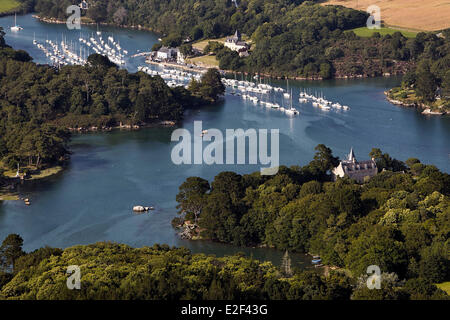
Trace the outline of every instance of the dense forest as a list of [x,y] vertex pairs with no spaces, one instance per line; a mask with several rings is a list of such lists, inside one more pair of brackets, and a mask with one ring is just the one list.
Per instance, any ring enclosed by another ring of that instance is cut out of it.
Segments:
[[[207,0],[183,0],[169,1],[151,0],[138,2],[126,0],[115,1],[93,0],[84,17],[87,21],[132,26],[141,26],[164,34],[162,44],[176,46],[182,44],[185,40],[214,39],[230,35],[237,29],[250,37],[252,42],[251,55],[240,59],[237,53],[227,50],[220,55],[220,65],[222,69],[282,76],[316,78],[371,76],[379,76],[385,74],[403,74],[413,66],[415,60],[425,51],[435,51],[435,47],[429,48],[435,42],[435,38],[423,44],[431,35],[422,34],[418,41],[406,38],[399,33],[382,37],[378,34],[370,38],[361,38],[349,30],[366,25],[368,13],[338,6],[322,6],[313,1],[293,0],[241,0],[237,6],[230,0],[211,1]],[[40,16],[64,19],[66,6],[80,1],[35,0],[35,10]]]
[[[304,271],[291,269],[288,254],[284,259],[283,267],[278,268],[269,262],[262,262],[239,255],[218,258],[212,255],[194,254],[184,248],[169,248],[169,246],[156,244],[152,247],[134,248],[122,244],[106,243],[98,243],[86,246],[75,246],[64,250],[46,247],[27,253],[22,251],[23,240],[19,235],[11,234],[5,239],[0,247],[0,299],[81,300],[104,299],[135,300],[151,299],[172,300],[249,300],[253,299],[290,300],[306,300],[389,299],[448,299],[448,295],[434,285],[431,281],[421,278],[416,278],[402,281],[393,273],[382,273],[381,290],[369,290],[366,285],[366,278],[355,279],[340,271],[334,271],[324,274],[318,270],[310,270]],[[80,290],[69,290],[66,284],[68,275],[66,271],[69,265],[78,265],[81,273]]]
[[408,159],[405,163],[392,158],[378,149],[373,149],[370,156],[376,159],[380,172],[367,183],[360,185],[347,178],[332,182],[328,171],[336,166],[338,160],[326,146],[319,145],[313,161],[302,167],[281,167],[276,176],[262,176],[258,173],[242,175],[231,172],[221,172],[211,183],[199,177],[188,178],[181,186],[177,198],[180,218],[174,218],[174,224],[182,225],[184,221],[197,237],[238,245],[275,247],[279,249],[307,253],[320,254],[324,263],[348,270],[355,276],[362,274],[369,264],[379,265],[383,271],[396,273],[400,279],[424,278],[436,283],[450,280],[449,246],[450,220],[450,175],[440,172],[434,165],[425,165],[415,158]]
[[67,153],[66,147],[69,137],[66,128],[94,127],[100,129],[117,125],[121,122],[125,124],[136,125],[168,120],[176,122],[182,118],[185,109],[216,102],[224,90],[218,70],[210,70],[188,90],[182,87],[169,88],[160,76],[153,77],[141,72],[133,74],[117,67],[104,56],[94,54],[89,57],[87,66],[66,66],[59,69],[46,65],[38,65],[32,62],[30,57],[25,51],[17,51],[4,44],[3,33],[0,28],[0,159],[6,167],[16,167],[17,163],[36,166],[57,161]]

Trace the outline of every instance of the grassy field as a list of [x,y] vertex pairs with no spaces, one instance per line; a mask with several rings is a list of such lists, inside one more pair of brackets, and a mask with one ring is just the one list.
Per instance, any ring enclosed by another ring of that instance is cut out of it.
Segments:
[[381,8],[381,19],[387,26],[404,28],[417,31],[433,31],[442,30],[450,27],[450,2],[442,0],[390,0],[330,0],[322,4],[325,5],[330,4],[343,6],[365,11],[371,5],[375,5]]
[[450,295],[450,282],[443,282],[445,283],[436,284],[436,286],[446,292]]
[[20,199],[18,195],[14,194],[7,193],[5,194],[0,194],[0,201],[18,201]]
[[12,10],[20,6],[20,4],[18,1],[14,0],[1,0],[0,3],[0,13],[7,12]]
[[219,66],[219,62],[217,60],[215,56],[203,55],[205,56],[201,56],[188,59],[188,63],[194,64],[198,66],[207,67],[217,67]]
[[383,27],[379,29],[369,29],[366,27],[361,27],[351,30],[355,32],[355,34],[361,37],[368,37],[372,36],[373,33],[377,32],[384,36],[388,34],[392,34],[396,32],[401,32],[405,37],[410,38],[415,38],[418,32],[400,30],[392,28]]
[[[35,167],[25,167],[21,167],[21,172],[26,168],[26,169],[31,170],[31,172],[27,178],[29,180],[36,180],[48,177],[56,174],[62,171],[64,167],[58,166],[48,168],[37,171]],[[17,170],[15,169],[11,169],[7,168],[4,164],[0,162],[0,169],[4,170],[3,174],[5,177],[14,178],[16,175]]]
[[46,169],[40,170],[41,171],[37,174],[32,174],[30,180],[35,180],[45,178],[56,174],[62,171],[64,169],[60,166],[57,166]]
[[[199,41],[195,43],[193,43],[193,48],[194,48],[201,51],[206,47],[209,41],[215,41],[221,43],[225,43],[227,37],[222,37],[224,38],[212,39],[208,39]],[[242,35],[242,40],[245,41],[251,45],[251,43],[250,39],[246,35]]]
[[193,48],[197,49],[198,50],[203,51],[203,50],[207,45],[209,41],[214,41],[222,43],[224,43],[226,39],[226,37],[222,38],[216,39],[210,39],[202,40],[193,44]]

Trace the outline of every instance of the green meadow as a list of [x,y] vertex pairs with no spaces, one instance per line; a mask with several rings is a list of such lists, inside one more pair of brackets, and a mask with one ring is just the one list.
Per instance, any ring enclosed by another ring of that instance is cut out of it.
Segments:
[[373,35],[373,33],[377,32],[384,36],[385,35],[389,34],[391,35],[396,32],[401,32],[405,37],[410,38],[415,38],[417,34],[417,32],[401,30],[392,28],[384,27],[383,27],[379,29],[369,29],[366,27],[359,27],[361,28],[352,29],[353,32],[357,35],[361,37],[369,37]]
[[14,0],[1,0],[0,3],[0,13],[7,12],[19,7],[20,5],[20,3],[18,1]]

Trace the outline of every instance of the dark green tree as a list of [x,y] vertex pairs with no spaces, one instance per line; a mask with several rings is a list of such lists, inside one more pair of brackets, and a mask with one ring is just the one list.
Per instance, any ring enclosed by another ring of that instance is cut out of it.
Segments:
[[16,260],[24,254],[22,249],[23,243],[23,239],[17,234],[10,234],[4,239],[0,248],[0,257],[1,267],[4,272],[15,271],[15,264]]

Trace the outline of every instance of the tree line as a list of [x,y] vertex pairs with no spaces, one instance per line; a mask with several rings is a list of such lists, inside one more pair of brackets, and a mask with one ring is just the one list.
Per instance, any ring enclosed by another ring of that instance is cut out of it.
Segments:
[[403,163],[375,148],[370,154],[376,161],[380,172],[367,183],[360,185],[348,178],[332,181],[329,172],[339,161],[325,145],[319,145],[314,160],[305,166],[280,167],[278,175],[267,177],[257,173],[242,175],[231,172],[223,172],[217,175],[211,183],[199,177],[190,177],[180,187],[180,191],[176,198],[181,219],[175,218],[174,225],[182,225],[185,221],[194,226],[194,234],[203,239],[248,246],[264,246],[304,253],[320,254],[323,263],[348,270],[356,277],[364,273],[368,265],[378,265],[385,272],[394,273],[401,279],[425,279],[437,283],[450,280],[449,258],[450,204],[449,197],[450,175],[440,172],[435,166],[422,164],[418,159],[412,158]]
[[[279,269],[270,262],[262,262],[239,254],[218,258],[213,255],[193,254],[186,248],[177,248],[156,244],[151,247],[135,248],[122,244],[100,242],[95,244],[61,249],[45,247],[26,254],[22,249],[23,240],[18,234],[11,234],[5,238],[0,248],[0,299],[76,300],[107,300],[111,299],[128,300],[265,300],[311,300],[386,299],[448,299],[448,295],[434,285],[431,281],[421,278],[401,282],[394,273],[382,273],[381,290],[368,290],[364,278],[355,279],[342,272],[332,271],[326,275],[316,270],[303,270],[283,266]],[[67,285],[67,266],[76,264],[80,269],[81,290],[68,290]],[[289,259],[285,257],[284,261],[290,265]],[[289,275],[284,272],[290,270]]]

